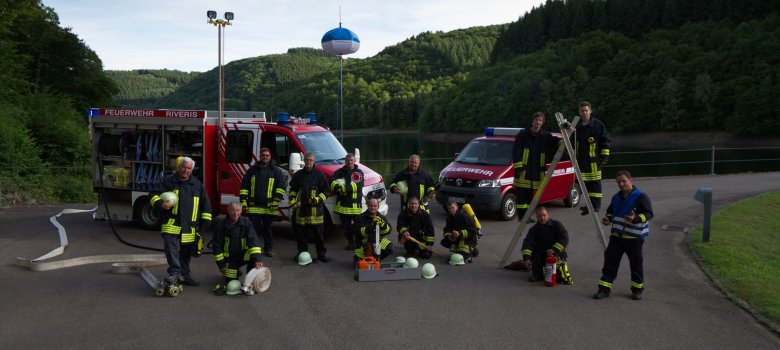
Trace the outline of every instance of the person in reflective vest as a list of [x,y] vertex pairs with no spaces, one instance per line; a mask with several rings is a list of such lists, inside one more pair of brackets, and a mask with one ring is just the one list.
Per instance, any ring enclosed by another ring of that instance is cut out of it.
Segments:
[[[400,244],[405,248],[407,257],[414,256],[425,259],[429,259],[432,255],[435,238],[435,231],[430,214],[420,209],[420,200],[415,197],[410,197],[407,205],[407,209],[399,213],[397,220],[398,239]],[[411,240],[416,240],[419,244]]]
[[520,262],[524,270],[531,270],[531,276],[529,276],[529,281],[534,282],[543,280],[543,268],[545,264],[545,260],[548,255],[553,255],[557,257],[557,270],[556,277],[558,282],[564,284],[572,284],[572,280],[568,270],[566,246],[568,246],[569,238],[568,232],[561,222],[551,218],[548,209],[543,206],[537,206],[535,210],[536,216],[536,224],[530,228],[526,237],[523,241],[521,251],[524,259]]
[[454,198],[449,199],[447,205],[448,213],[445,226],[443,229],[443,238],[440,243],[447,248],[453,253],[461,254],[466,262],[472,263],[472,258],[478,256],[477,242],[479,237],[475,222],[471,215],[467,214],[463,210],[459,208],[458,204]]
[[[367,199],[367,210],[359,216],[357,228],[358,234],[353,258],[356,263],[363,258],[371,255],[375,256],[378,260],[382,260],[394,252],[394,244],[386,237],[392,230],[391,224],[382,214],[378,212],[379,202],[376,198]],[[380,252],[379,257],[376,257],[375,245],[379,244]],[[379,243],[376,239],[376,227],[379,226]]]
[[[576,126],[576,131],[573,137],[574,140],[576,157],[589,198],[593,207],[596,212],[600,211],[602,198],[602,187],[601,183],[602,175],[602,167],[607,165],[610,153],[611,139],[609,134],[604,124],[601,120],[591,117],[592,107],[589,102],[583,101],[578,105],[579,111],[580,119]],[[587,215],[588,211],[587,206],[581,207],[582,215]]]
[[263,249],[265,256],[274,257],[271,225],[279,214],[278,206],[286,192],[287,186],[284,170],[272,163],[270,149],[263,147],[260,153],[260,159],[247,171],[242,180],[241,188],[239,192],[241,203],[253,224],[256,231],[262,236],[264,245]]
[[625,252],[629,260],[631,275],[630,285],[633,299],[638,300],[642,298],[644,287],[642,246],[649,233],[649,222],[653,217],[653,211],[649,197],[633,185],[633,181],[629,171],[621,170],[616,175],[616,181],[620,191],[614,195],[601,223],[606,226],[611,224],[610,240],[604,255],[604,261],[601,278],[598,284],[598,290],[594,297],[596,299],[602,299],[609,296],[619,268],[620,262]]
[[240,267],[246,265],[246,273],[255,268],[262,268],[264,265],[262,261],[260,243],[256,233],[250,220],[242,215],[242,207],[239,201],[228,204],[226,218],[216,224],[213,236],[213,249],[214,259],[224,279],[223,283],[217,285],[214,289],[215,294],[222,295],[228,283],[232,280],[238,279],[238,274]]
[[330,189],[337,194],[337,201],[334,211],[339,215],[342,226],[347,242],[346,250],[355,250],[354,242],[356,238],[355,226],[357,218],[362,212],[364,174],[357,164],[354,154],[347,154],[345,158],[345,165],[337,170],[331,178]]
[[[168,266],[169,282],[173,283],[178,279],[182,284],[196,286],[200,284],[191,277],[190,262],[192,255],[199,256],[198,245],[198,240],[202,240],[201,234],[209,228],[212,219],[211,204],[204,186],[198,179],[192,176],[192,171],[196,163],[190,157],[181,157],[177,162],[177,172],[164,178],[150,194],[150,203],[155,209],[161,212],[162,220],[161,231],[164,244],[164,250]],[[175,203],[161,200],[160,194],[164,192],[174,192],[178,198]]]
[[531,128],[525,128],[516,135],[512,150],[514,177],[513,184],[515,188],[517,216],[519,221],[523,218],[533,198],[534,193],[540,186],[545,174],[547,162],[551,159],[559,140],[549,132],[542,128],[545,121],[545,115],[541,112],[536,112],[532,118]]
[[[406,210],[408,198],[412,197],[416,197],[420,199],[420,206],[422,210],[429,212],[428,205],[428,198],[435,193],[436,183],[431,176],[420,167],[421,160],[420,156],[416,154],[412,154],[409,159],[408,167],[402,170],[396,174],[391,182],[389,189],[392,193],[400,194],[401,198],[401,211]],[[404,193],[398,183],[404,181],[408,190]]]
[[313,153],[305,153],[304,158],[304,168],[296,172],[292,177],[290,184],[289,202],[292,209],[292,218],[293,228],[297,243],[298,252],[295,256],[296,262],[300,252],[308,252],[308,236],[314,237],[318,261],[327,262],[331,261],[326,255],[326,249],[324,243],[324,203],[327,198],[328,185],[324,175],[314,167],[315,157]]

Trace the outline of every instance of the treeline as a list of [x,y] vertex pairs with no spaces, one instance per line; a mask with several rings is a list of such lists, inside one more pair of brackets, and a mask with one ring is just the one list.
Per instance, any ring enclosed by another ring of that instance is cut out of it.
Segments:
[[518,56],[472,72],[462,84],[436,94],[421,115],[419,128],[426,130],[471,131],[490,125],[513,126],[528,126],[530,115],[539,110],[550,114],[559,111],[570,117],[575,114],[578,101],[588,100],[594,103],[594,114],[603,119],[614,132],[718,130],[747,134],[762,134],[780,131],[780,125],[774,109],[780,95],[780,17],[776,13],[764,19],[736,24],[728,20],[692,23],[675,30],[660,30],[649,33],[637,41],[617,32],[592,32],[576,38],[560,40],[532,53]]
[[119,70],[114,70],[106,71],[106,75],[115,82],[119,89],[119,93],[115,97],[117,102],[121,105],[133,105],[139,107],[153,107],[155,102],[161,98],[176,91],[179,87],[190,82],[194,78],[201,74],[200,72],[186,72],[175,70],[162,69],[162,70],[140,69],[127,71]]
[[617,32],[634,39],[657,29],[675,29],[685,24],[695,22],[728,20],[733,23],[737,23],[759,18],[780,10],[780,1],[776,0],[614,0],[548,0],[541,6],[537,7],[526,13],[510,25],[497,42],[491,57],[493,62],[514,58],[516,55],[530,53],[543,48],[548,43],[579,36],[584,33],[592,31]]
[[90,105],[110,106],[114,104],[112,96],[118,91],[114,83],[103,74],[102,63],[96,54],[68,29],[61,28],[56,13],[38,1],[28,0],[0,0],[0,73],[0,161],[0,205],[29,203],[31,198],[47,201],[65,201],[69,202],[89,200],[93,198],[88,167],[90,156],[89,138],[84,113]]

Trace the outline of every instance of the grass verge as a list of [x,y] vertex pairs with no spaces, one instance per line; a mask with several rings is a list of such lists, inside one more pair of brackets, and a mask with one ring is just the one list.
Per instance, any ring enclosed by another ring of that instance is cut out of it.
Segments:
[[710,243],[701,243],[701,225],[691,235],[693,249],[703,264],[707,268],[726,290],[729,297],[744,300],[752,310],[776,323],[780,323],[780,295],[777,291],[777,287],[780,283],[780,192],[770,192],[732,205],[712,216]]

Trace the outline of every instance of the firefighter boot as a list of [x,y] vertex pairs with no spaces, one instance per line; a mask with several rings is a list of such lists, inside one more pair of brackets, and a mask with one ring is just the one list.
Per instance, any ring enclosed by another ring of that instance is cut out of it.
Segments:
[[606,288],[600,287],[597,292],[593,297],[594,299],[598,300],[606,298],[610,296],[610,290]]

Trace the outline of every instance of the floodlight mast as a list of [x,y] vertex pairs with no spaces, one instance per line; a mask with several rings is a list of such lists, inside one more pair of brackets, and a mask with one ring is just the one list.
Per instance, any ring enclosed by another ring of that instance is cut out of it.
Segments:
[[207,13],[208,23],[213,25],[218,28],[218,72],[219,94],[218,98],[219,122],[220,128],[223,124],[224,108],[224,79],[223,58],[224,54],[223,43],[223,26],[231,25],[230,21],[234,19],[234,12],[224,12],[224,19],[217,19],[217,12],[213,10],[208,10]]

